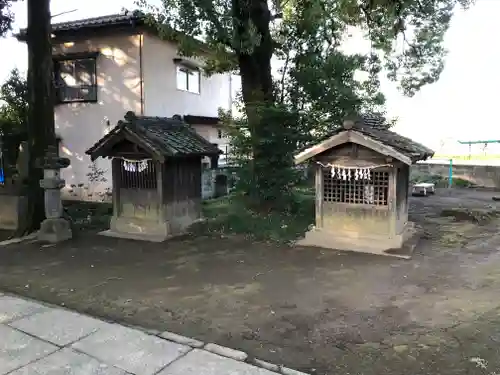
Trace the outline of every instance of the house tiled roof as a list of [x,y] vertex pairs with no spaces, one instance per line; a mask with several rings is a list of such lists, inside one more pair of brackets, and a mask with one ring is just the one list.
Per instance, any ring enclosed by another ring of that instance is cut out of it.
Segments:
[[[114,30],[131,31],[129,32],[145,31],[172,42],[177,42],[181,38],[186,38],[187,36],[165,24],[161,25],[157,24],[152,14],[145,13],[139,10],[127,11],[121,13],[56,23],[52,23],[52,34],[57,38],[71,38],[77,35],[91,36],[95,33],[100,32],[102,36]],[[204,42],[196,38],[188,37],[190,41],[204,52],[211,52]],[[26,41],[27,35],[27,29],[22,29],[14,36],[20,41]],[[160,33],[159,29],[163,30]]]
[[78,29],[83,28],[93,28],[107,26],[113,26],[121,24],[126,25],[142,21],[145,19],[144,13],[137,11],[133,12],[126,12],[118,14],[114,14],[90,18],[83,19],[52,24],[52,31],[66,31]]
[[[365,135],[384,144],[393,148],[402,154],[407,156],[414,161],[424,160],[434,155],[434,151],[431,149],[419,143],[390,130],[390,126],[384,117],[376,115],[365,114],[357,117],[353,122],[353,130]],[[342,127],[337,128],[329,137],[347,130]]]
[[153,153],[163,158],[190,156],[194,155],[199,156],[215,156],[222,153],[217,146],[211,143],[200,135],[192,128],[179,118],[152,117],[146,116],[138,116],[129,111],[125,116],[125,120],[119,122],[116,127],[87,150],[86,154],[90,155],[93,160],[100,156],[106,156],[107,145],[111,145],[114,138],[120,136],[125,132],[133,135],[139,139],[143,145]]
[[[139,11],[135,11],[131,12],[126,12],[96,17],[88,18],[52,24],[52,31],[54,34],[63,33],[69,33],[86,30],[94,30],[103,29],[107,27],[133,27],[145,25],[147,16],[143,13]],[[24,41],[26,38],[26,29],[21,29],[19,33],[16,36],[18,40]]]
[[[320,152],[325,148],[318,147],[324,142],[346,131],[355,131],[371,139],[390,147],[413,162],[426,159],[435,155],[433,150],[421,144],[390,130],[390,125],[383,116],[368,114],[353,117],[348,121],[344,121],[344,126],[338,126],[317,143],[306,147],[296,156],[296,159],[304,161]],[[304,156],[298,156],[305,153],[316,148],[318,149]]]

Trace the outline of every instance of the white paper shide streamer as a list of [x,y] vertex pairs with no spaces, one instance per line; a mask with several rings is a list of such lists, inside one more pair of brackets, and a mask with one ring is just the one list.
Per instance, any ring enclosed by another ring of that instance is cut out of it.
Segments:
[[369,167],[359,167],[345,166],[333,164],[329,164],[325,165],[318,162],[322,167],[331,169],[331,174],[332,178],[336,178],[344,180],[350,180],[352,177],[356,180],[371,180],[371,172],[373,169],[388,166],[392,166],[388,164],[371,166]]
[[140,173],[148,169],[148,161],[153,160],[151,159],[131,160],[129,159],[121,158],[123,161],[123,169],[128,172],[136,172]]

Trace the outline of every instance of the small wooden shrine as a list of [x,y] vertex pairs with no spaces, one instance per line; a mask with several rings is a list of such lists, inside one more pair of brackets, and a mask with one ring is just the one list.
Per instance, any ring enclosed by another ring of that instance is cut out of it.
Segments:
[[184,232],[192,224],[201,218],[202,158],[206,156],[211,157],[213,161],[212,165],[216,165],[220,150],[214,145],[195,132],[195,130],[178,118],[169,118],[138,116],[128,111],[124,121],[119,121],[116,127],[86,151],[93,161],[100,157],[112,158],[112,176],[114,213],[109,230],[102,234],[118,237],[141,239],[159,242]]
[[413,236],[415,232],[413,223],[408,221],[408,199],[410,166],[417,161],[432,157],[434,153],[431,149],[389,130],[384,117],[370,116],[357,116],[351,120],[347,120],[325,140],[295,155],[296,164],[310,161],[315,169],[316,210],[315,227],[297,244],[302,245],[373,253],[387,255],[397,255],[404,242]]

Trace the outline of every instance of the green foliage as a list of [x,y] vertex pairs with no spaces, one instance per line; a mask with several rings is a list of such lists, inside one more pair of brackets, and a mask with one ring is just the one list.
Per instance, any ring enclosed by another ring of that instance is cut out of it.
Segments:
[[0,35],[4,36],[6,33],[12,29],[12,24],[14,20],[14,16],[12,12],[11,7],[12,3],[19,1],[17,0],[0,0]]
[[405,94],[412,96],[423,86],[434,82],[438,79],[444,67],[444,59],[446,55],[446,51],[443,46],[444,36],[450,25],[453,13],[457,5],[468,8],[475,0],[434,0],[430,1],[410,0],[362,0],[360,5],[358,1],[350,0],[344,0],[348,16],[347,20],[348,24],[357,25],[362,25],[374,48],[385,58],[385,67],[388,71],[389,78],[400,83],[401,88]]
[[0,109],[0,129],[4,134],[26,132],[28,111],[28,89],[26,80],[17,69],[13,69],[6,81],[0,86],[0,98],[1,102]]
[[18,70],[13,69],[6,81],[0,87],[0,96],[1,101],[0,108],[0,151],[2,151],[2,157],[1,164],[4,169],[5,176],[9,178],[13,177],[16,173],[16,165],[20,143],[26,139],[28,102],[27,104],[27,84],[25,78],[21,76]]
[[[411,173],[410,178],[410,183],[415,184],[424,182],[427,183],[434,183],[436,187],[448,187],[449,181],[449,177],[444,175],[432,174],[431,175],[419,173]],[[452,187],[467,188],[475,187],[474,183],[469,180],[463,178],[457,177],[452,177]]]
[[370,41],[372,52],[381,59],[390,79],[399,83],[401,89],[407,95],[414,95],[422,86],[435,82],[442,71],[446,54],[443,44],[444,36],[449,27],[452,16],[457,6],[469,7],[475,0],[339,0],[313,0],[306,2],[294,0],[284,2],[286,6],[285,16],[293,19],[296,9],[301,9],[300,19],[307,29],[316,24],[316,19],[327,15],[328,21],[319,32],[326,36],[325,41],[332,40],[337,44],[342,43],[353,27],[364,32],[366,39]]
[[277,207],[290,210],[293,203],[293,197],[291,190],[298,178],[292,167],[293,163],[292,155],[296,148],[296,128],[297,116],[282,106],[276,106],[262,106],[255,108],[261,121],[268,125],[253,131],[254,136],[258,131],[258,136],[253,138],[248,120],[244,118],[235,119],[228,113],[221,112],[220,117],[231,140],[231,149],[230,162],[238,166],[238,180],[234,189],[251,199],[257,197],[263,208]]
[[109,226],[110,221],[113,214],[113,208],[112,204],[103,202],[87,202],[75,200],[70,200],[66,201],[63,201],[65,214],[66,219],[70,220],[72,224],[72,229],[78,231],[99,230],[106,230]]
[[199,229],[198,231],[221,234],[226,234],[230,233],[239,235],[243,235],[253,240],[263,240],[281,243],[291,243],[306,232],[314,221],[314,199],[312,194],[304,194],[304,192],[296,190],[294,193],[297,209],[293,213],[287,212],[279,212],[275,211],[264,214],[249,207],[236,196],[232,196],[211,200],[204,202],[203,209],[204,216],[208,219]]
[[342,51],[341,45],[344,40],[345,26],[335,19],[336,5],[326,1],[317,2],[299,2],[286,10],[284,19],[275,33],[276,39],[280,41],[280,46],[276,50],[276,55],[284,64],[280,72],[282,76],[278,84],[280,92],[279,99],[300,114],[299,125],[299,146],[312,143],[327,136],[332,130],[333,126],[341,124],[347,115],[362,112],[383,112],[385,98],[379,90],[380,86],[379,75],[381,68],[381,62],[377,55],[373,53],[366,56],[361,54],[348,54]]
[[[180,31],[176,36],[183,41],[183,51],[190,55],[200,53],[194,40],[203,40],[215,59],[224,58],[213,65],[223,65],[227,69],[235,69],[235,59],[226,52],[234,52],[237,56],[252,53],[262,42],[262,31],[252,19],[245,19],[244,23],[237,10],[248,11],[252,9],[263,8],[262,14],[270,16],[267,25],[273,32],[275,52],[293,50],[296,55],[301,55],[300,45],[308,52],[320,46],[323,51],[325,46],[334,55],[342,55],[340,47],[354,28],[362,31],[371,44],[372,54],[364,58],[373,68],[374,74],[384,66],[390,79],[397,81],[405,94],[412,95],[424,85],[436,82],[443,68],[446,52],[443,46],[443,39],[457,6],[469,7],[475,0],[311,0],[307,1],[289,0],[275,0],[270,8],[266,0],[162,0],[159,7],[148,6],[147,0],[139,0],[138,4],[153,12],[160,28],[166,34],[172,34],[173,29]],[[340,77],[342,73],[335,73],[336,77]],[[231,60],[232,64],[227,64],[227,59]]]
[[[383,113],[385,100],[380,91],[380,75],[385,67],[389,78],[398,82],[405,95],[412,95],[424,85],[436,81],[443,68],[444,50],[443,39],[456,5],[468,6],[472,0],[283,0],[162,0],[159,7],[149,7],[146,0],[139,0],[139,4],[149,10],[153,16],[151,22],[163,36],[179,41],[181,53],[202,58],[206,63],[207,73],[237,69],[242,81],[243,116],[237,119],[223,118],[230,131],[234,158],[241,169],[237,190],[252,203],[258,203],[260,212],[271,212],[266,208],[289,211],[294,199],[291,191],[295,181],[292,156],[299,147],[325,136],[348,115],[364,111]],[[362,30],[372,45],[369,54],[348,54],[342,48],[353,29]],[[281,76],[273,79],[270,62],[274,55],[282,65]]]

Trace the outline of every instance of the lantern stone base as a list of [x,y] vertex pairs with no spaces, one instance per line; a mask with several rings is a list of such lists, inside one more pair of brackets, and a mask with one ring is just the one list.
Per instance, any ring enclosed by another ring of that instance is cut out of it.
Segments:
[[380,255],[409,259],[418,242],[420,236],[420,232],[412,222],[408,222],[405,229],[402,233],[391,238],[381,235],[362,235],[352,232],[342,232],[332,230],[317,228],[310,231],[306,232],[305,237],[296,242],[296,246],[308,246],[326,248],[345,251],[359,252]]
[[135,218],[113,217],[110,223],[110,229],[99,233],[100,234],[106,236],[120,238],[139,240],[154,242],[162,242],[172,237],[173,235],[168,221],[164,222]]
[[66,219],[62,218],[50,218],[45,220],[41,224],[40,229],[37,236],[38,240],[52,243],[56,243],[68,240],[72,238],[72,232],[70,224]]

